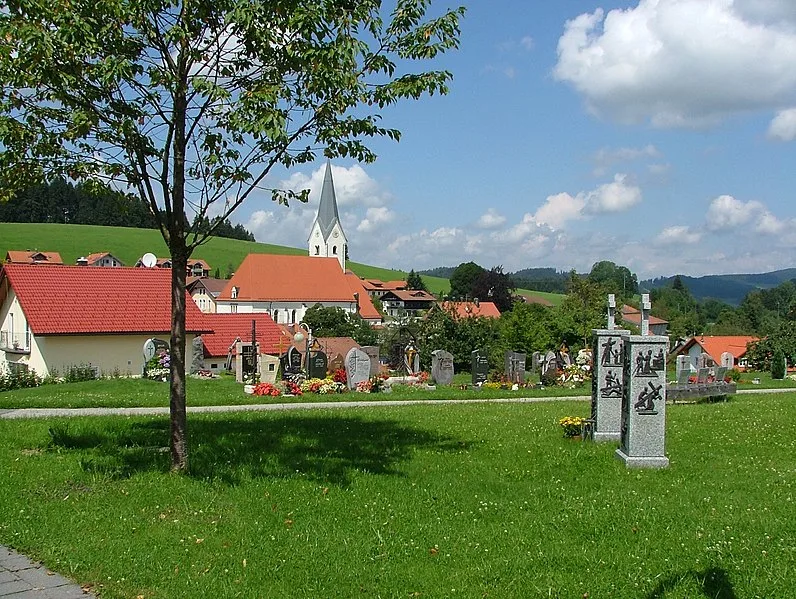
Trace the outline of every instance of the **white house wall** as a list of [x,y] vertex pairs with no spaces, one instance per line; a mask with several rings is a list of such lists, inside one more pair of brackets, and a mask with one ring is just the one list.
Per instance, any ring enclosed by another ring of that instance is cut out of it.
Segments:
[[[216,305],[217,313],[267,313],[279,324],[292,324],[303,320],[308,308],[318,303],[326,307],[338,307],[349,313],[356,313],[356,302],[316,302],[312,303],[300,302],[275,302],[219,301]],[[295,320],[292,314],[295,309]]]

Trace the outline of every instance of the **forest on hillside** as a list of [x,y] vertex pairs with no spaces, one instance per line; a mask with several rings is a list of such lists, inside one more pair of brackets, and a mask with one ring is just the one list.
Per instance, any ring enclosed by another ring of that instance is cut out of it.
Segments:
[[[156,222],[147,205],[136,196],[102,186],[79,183],[75,185],[62,179],[55,180],[20,191],[8,202],[0,202],[0,222],[37,223],[65,223],[155,229]],[[194,221],[193,225],[196,230],[206,230],[215,225],[214,236],[255,242],[255,237],[240,224],[232,225],[229,220],[209,219],[205,217],[202,221]]]

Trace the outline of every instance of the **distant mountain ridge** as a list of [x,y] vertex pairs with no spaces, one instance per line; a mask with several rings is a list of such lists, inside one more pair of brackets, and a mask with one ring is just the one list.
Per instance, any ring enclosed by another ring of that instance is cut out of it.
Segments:
[[[765,273],[754,274],[709,275],[698,277],[692,277],[684,275],[679,275],[681,280],[695,298],[701,300],[708,298],[718,299],[732,305],[737,306],[749,292],[761,289],[767,289],[775,287],[788,280],[796,279],[796,268],[789,268]],[[639,282],[639,289],[648,291],[657,288],[671,285],[675,276],[643,280]]]

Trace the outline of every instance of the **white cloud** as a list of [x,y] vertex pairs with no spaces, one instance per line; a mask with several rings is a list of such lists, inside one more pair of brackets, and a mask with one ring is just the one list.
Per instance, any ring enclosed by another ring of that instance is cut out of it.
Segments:
[[[533,223],[542,223],[547,225],[553,229],[559,229],[565,225],[567,221],[581,219],[586,202],[582,193],[574,197],[565,192],[548,197],[543,205],[530,217]],[[527,215],[522,224],[526,224],[529,215]]]
[[780,111],[770,123],[768,131],[768,138],[783,141],[791,141],[796,139],[796,108],[789,109]]
[[525,36],[520,39],[520,44],[525,50],[529,51],[534,48],[534,39],[530,36]]
[[688,226],[672,226],[663,229],[655,240],[661,245],[676,245],[687,244],[689,245],[697,243],[701,240],[701,234],[693,230]]
[[778,234],[783,232],[787,226],[786,223],[780,220],[768,211],[764,211],[758,218],[755,227],[755,232],[763,234]]
[[383,225],[388,224],[394,221],[396,216],[389,208],[382,206],[380,207],[371,207],[367,209],[365,218],[361,220],[356,230],[361,233],[372,233]]
[[714,231],[732,229],[751,223],[755,219],[760,217],[765,210],[763,205],[759,202],[755,201],[744,202],[728,195],[723,195],[714,199],[709,206],[706,217],[707,225],[709,229]]
[[623,212],[640,203],[642,199],[642,194],[640,188],[626,183],[627,176],[622,174],[616,174],[613,182],[602,185],[595,190],[586,195],[586,202],[584,212],[592,214]]
[[554,69],[555,78],[569,83],[583,96],[590,112],[622,122],[633,123],[649,120],[656,127],[691,127],[715,124],[728,115],[745,111],[774,110],[793,105],[796,100],[796,30],[791,0],[748,0],[743,2],[728,0],[639,0],[636,7],[582,14],[567,23],[558,43],[558,61]]
[[491,208],[477,220],[477,226],[482,229],[494,229],[503,225],[506,221],[506,217],[500,214],[495,209]]

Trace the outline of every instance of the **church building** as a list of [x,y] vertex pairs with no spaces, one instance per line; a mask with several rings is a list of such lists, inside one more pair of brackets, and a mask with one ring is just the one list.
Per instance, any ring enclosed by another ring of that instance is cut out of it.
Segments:
[[333,257],[338,260],[341,270],[345,271],[345,267],[348,243],[340,221],[332,176],[331,162],[327,161],[326,169],[317,216],[311,228],[308,243],[309,256],[316,257]]

